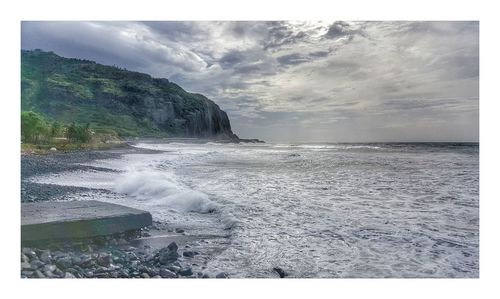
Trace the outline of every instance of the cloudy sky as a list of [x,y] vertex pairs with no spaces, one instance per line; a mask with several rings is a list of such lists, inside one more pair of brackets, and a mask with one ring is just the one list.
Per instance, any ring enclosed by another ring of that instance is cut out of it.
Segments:
[[82,58],[147,73],[155,77],[165,77],[178,84],[188,91],[202,93],[217,103],[229,115],[234,132],[241,137],[262,139],[276,142],[337,141],[342,142],[369,141],[479,141],[479,22],[355,22],[345,21],[280,22],[22,22],[22,48],[50,50],[62,56]]

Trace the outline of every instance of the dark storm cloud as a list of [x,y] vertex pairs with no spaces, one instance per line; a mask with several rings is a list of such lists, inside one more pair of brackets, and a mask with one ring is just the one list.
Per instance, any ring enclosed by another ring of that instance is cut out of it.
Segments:
[[281,47],[281,46],[293,44],[301,41],[306,37],[306,33],[302,31],[296,32],[289,27],[286,22],[269,22],[268,37],[263,44],[265,49],[272,49]]
[[478,139],[479,57],[479,22],[308,22],[304,21],[250,22],[149,22],[22,22],[22,49],[46,49],[66,57],[76,57],[147,73],[155,77],[166,77],[189,91],[203,94],[212,99],[228,112],[235,132],[243,137],[257,137],[270,140],[323,140],[342,141],[385,140],[399,136],[406,139],[420,138],[432,130],[434,139],[453,140],[466,137],[470,140]]
[[309,56],[317,58],[315,57],[325,57],[329,55],[330,53],[330,51],[315,51],[317,52],[312,52],[308,54]]
[[246,54],[240,51],[231,51],[223,55],[218,61],[223,68],[231,68],[239,64],[245,60],[246,56]]
[[327,32],[325,35],[326,38],[335,39],[343,37],[347,37],[350,39],[354,38],[355,35],[365,36],[365,34],[363,30],[359,29],[353,29],[349,23],[341,21],[336,21],[329,27]]
[[300,64],[306,62],[308,62],[310,59],[307,57],[303,55],[298,53],[293,53],[295,54],[284,55],[277,58],[277,61],[282,64],[287,65],[291,65]]

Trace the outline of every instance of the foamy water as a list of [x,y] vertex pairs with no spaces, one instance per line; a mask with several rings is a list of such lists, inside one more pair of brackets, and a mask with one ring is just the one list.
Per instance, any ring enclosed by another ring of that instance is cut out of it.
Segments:
[[[479,277],[479,167],[478,146],[406,144],[312,144],[305,145],[273,144],[254,145],[223,144],[140,143],[135,147],[159,150],[158,154],[129,154],[117,159],[95,161],[90,165],[113,169],[119,172],[71,172],[32,178],[35,182],[88,187],[114,191],[105,195],[97,192],[99,199],[149,210],[155,219],[188,229],[188,233],[213,234],[228,237],[230,245],[224,245],[223,251],[211,256],[206,265],[208,272],[226,271],[233,277],[275,277],[274,267],[282,268],[293,277]],[[82,199],[84,195],[74,194],[74,199]]]

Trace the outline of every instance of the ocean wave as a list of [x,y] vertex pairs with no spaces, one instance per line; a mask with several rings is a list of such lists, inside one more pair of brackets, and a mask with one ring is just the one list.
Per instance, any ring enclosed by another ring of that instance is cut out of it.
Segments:
[[116,179],[113,191],[135,197],[141,200],[147,200],[151,204],[170,207],[180,212],[187,212],[210,213],[216,211],[219,207],[204,193],[190,189],[176,181],[175,177],[168,172],[150,171],[141,170],[143,171],[130,171],[123,174]]

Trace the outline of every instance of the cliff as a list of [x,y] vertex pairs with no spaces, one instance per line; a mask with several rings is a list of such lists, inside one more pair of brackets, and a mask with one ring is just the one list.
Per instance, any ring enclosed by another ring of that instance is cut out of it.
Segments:
[[21,106],[23,111],[30,110],[41,113],[51,119],[67,123],[90,123],[93,128],[112,129],[122,136],[183,137],[197,137],[238,140],[237,136],[233,134],[228,116],[217,104],[202,95],[190,93],[166,79],[154,78],[146,74],[130,71],[112,66],[107,66],[86,60],[63,58],[53,53],[39,50],[28,51],[22,50],[21,55]]

